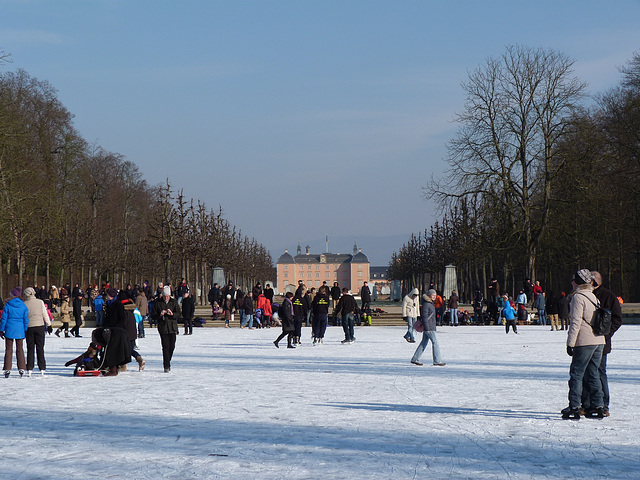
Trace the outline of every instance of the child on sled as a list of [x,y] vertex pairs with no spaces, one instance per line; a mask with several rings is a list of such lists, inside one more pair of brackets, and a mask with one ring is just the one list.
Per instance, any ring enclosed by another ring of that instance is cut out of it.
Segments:
[[98,343],[91,342],[87,350],[79,356],[65,363],[65,367],[75,364],[74,376],[78,376],[79,372],[92,371],[99,371],[101,364],[101,362],[98,357],[98,353],[102,347]]

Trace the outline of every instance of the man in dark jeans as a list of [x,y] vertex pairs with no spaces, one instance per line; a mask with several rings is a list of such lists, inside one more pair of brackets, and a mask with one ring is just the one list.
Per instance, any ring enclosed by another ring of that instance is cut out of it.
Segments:
[[341,342],[344,344],[349,344],[355,342],[354,331],[355,318],[354,313],[357,306],[354,297],[351,295],[346,287],[342,289],[342,295],[334,312],[335,317],[336,316],[341,313],[342,317],[342,324],[345,335],[345,339]]
[[360,294],[362,303],[361,311],[362,309],[363,311],[367,308],[369,308],[369,305],[371,301],[371,292],[368,286],[368,282],[365,281],[362,286]]
[[176,342],[176,336],[178,332],[178,320],[180,317],[180,308],[177,302],[171,295],[171,290],[169,286],[164,286],[162,292],[162,296],[155,302],[152,313],[152,317],[157,321],[158,327],[158,331],[161,341],[163,356],[164,373],[170,373],[171,361]]
[[76,283],[73,292],[73,314],[75,321],[75,326],[71,329],[71,333],[73,336],[80,337],[80,328],[82,324],[82,302],[84,298],[84,291],[80,288],[78,283]]
[[338,282],[334,282],[333,286],[330,291],[331,298],[333,303],[333,307],[334,325],[338,326],[341,325],[341,321],[339,322],[336,314],[336,310],[341,294],[341,290],[339,286]]
[[[607,362],[607,355],[611,352],[612,348],[611,338],[622,324],[622,314],[620,304],[615,294],[602,286],[602,277],[599,271],[591,272],[593,276],[594,294],[599,301],[601,307],[611,310],[611,328],[609,334],[605,335],[605,344],[598,370],[602,387],[604,408],[604,416],[609,416],[609,404],[610,398],[606,368]],[[588,383],[585,378],[583,381],[582,402],[582,408],[586,411],[590,411],[590,392]]]
[[450,314],[450,326],[458,326],[458,303],[459,299],[456,290],[453,290],[449,298],[449,302],[448,306]]
[[193,321],[195,310],[195,302],[193,298],[187,290],[184,294],[181,306],[183,321],[184,319],[184,335],[191,335],[193,332]]

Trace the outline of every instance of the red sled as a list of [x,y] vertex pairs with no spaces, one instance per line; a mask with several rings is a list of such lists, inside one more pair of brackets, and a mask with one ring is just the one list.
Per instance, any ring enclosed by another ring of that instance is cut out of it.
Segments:
[[77,375],[78,376],[84,377],[85,376],[98,376],[102,373],[101,372],[100,370],[78,370]]

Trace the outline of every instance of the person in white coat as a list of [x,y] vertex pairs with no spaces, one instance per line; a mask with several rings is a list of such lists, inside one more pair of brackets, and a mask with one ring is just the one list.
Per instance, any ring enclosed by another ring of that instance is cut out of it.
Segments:
[[418,288],[414,288],[409,294],[404,297],[402,307],[402,317],[407,323],[408,328],[406,333],[404,336],[405,340],[410,343],[415,343],[414,332],[414,324],[419,315],[419,292]]
[[573,291],[571,295],[570,321],[566,345],[568,355],[572,357],[570,369],[569,390],[569,406],[561,411],[564,418],[579,418],[582,401],[583,378],[587,381],[589,387],[591,411],[587,415],[602,418],[604,414],[604,406],[602,386],[600,378],[599,369],[606,337],[594,335],[590,324],[599,302],[593,292],[593,277],[590,270],[583,269],[575,273],[572,281]]
[[44,352],[45,336],[45,332],[51,325],[51,321],[44,302],[36,297],[35,288],[29,287],[24,290],[24,303],[27,307],[29,311],[29,324],[26,332],[27,358],[26,364],[27,368],[27,375],[31,376],[35,363],[35,359],[37,356],[37,364],[42,375],[45,375],[46,363]]

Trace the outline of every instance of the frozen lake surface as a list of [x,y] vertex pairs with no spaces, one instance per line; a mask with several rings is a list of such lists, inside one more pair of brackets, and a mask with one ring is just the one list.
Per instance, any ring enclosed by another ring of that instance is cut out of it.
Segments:
[[519,335],[505,335],[503,327],[442,327],[437,330],[446,367],[431,366],[431,347],[425,352],[422,368],[408,363],[417,344],[404,342],[402,327],[356,327],[356,343],[342,346],[342,328],[329,327],[324,346],[311,346],[309,328],[304,329],[303,345],[296,350],[272,346],[280,329],[250,330],[212,328],[194,330],[193,336],[178,336],[171,374],[163,374],[160,341],[155,330],[147,328],[147,337],[138,341],[147,365],[144,372],[130,371],[115,377],[78,378],[63,364],[85,351],[91,331],[83,328],[84,338],[46,338],[47,375],[19,379],[15,367],[9,379],[0,378],[0,423],[1,479],[31,479],[316,479],[640,479],[640,440],[638,414],[640,387],[640,326],[623,326],[614,337],[608,367],[611,396],[611,418],[562,421],[559,411],[567,405],[569,358],[565,352],[565,332],[549,332],[548,327],[522,326]]

